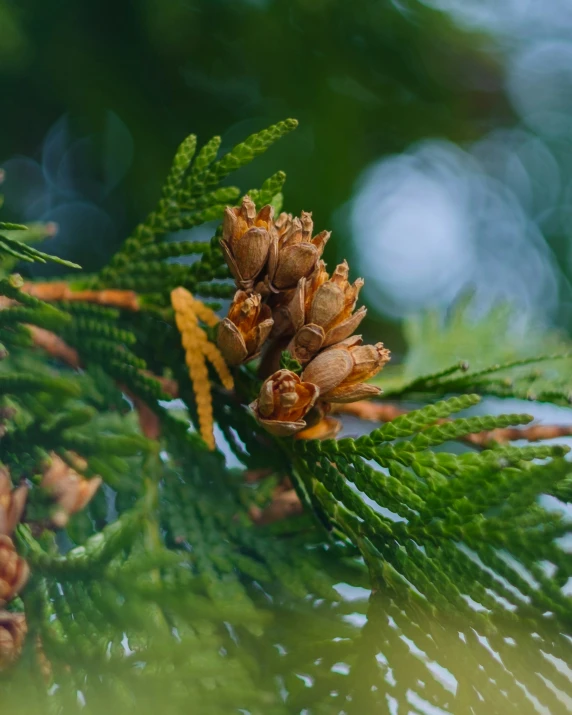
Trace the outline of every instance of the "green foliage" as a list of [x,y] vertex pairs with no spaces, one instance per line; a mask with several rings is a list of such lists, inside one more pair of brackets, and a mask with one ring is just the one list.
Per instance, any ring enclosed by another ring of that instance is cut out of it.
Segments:
[[[195,154],[196,138],[192,135],[179,147],[156,208],[125,242],[124,246],[94,281],[93,285],[133,289],[139,292],[168,292],[179,285],[206,296],[227,297],[223,289],[210,288],[203,281],[213,278],[228,278],[229,274],[215,241],[205,244],[202,251],[195,243],[187,241],[176,244],[157,245],[170,233],[191,228],[222,217],[225,206],[235,203],[240,195],[240,189],[233,187],[219,187],[220,182],[264,152],[275,142],[297,126],[296,120],[288,119],[249,137],[216,161],[221,141],[218,136],[208,142]],[[264,183],[255,200],[270,201],[279,193],[285,179],[283,172],[279,172]],[[202,259],[193,265],[177,265],[160,263],[162,259],[187,255],[202,252]]]
[[438,396],[462,392],[476,392],[482,395],[509,397],[568,405],[572,403],[572,343],[560,334],[546,331],[528,323],[519,325],[514,309],[506,305],[498,306],[477,320],[471,313],[471,295],[456,304],[447,321],[443,322],[436,314],[428,313],[407,321],[405,333],[410,346],[403,364],[396,369],[389,369],[376,380],[384,390],[384,398],[415,398],[422,395]]
[[291,356],[290,352],[284,350],[281,354],[280,364],[280,368],[288,370],[298,375],[302,373],[303,367],[300,362]]
[[[572,564],[554,540],[568,533],[570,525],[561,515],[541,510],[536,502],[539,489],[549,493],[572,472],[572,464],[561,459],[569,449],[559,446],[501,447],[457,454],[434,452],[431,448],[472,433],[526,423],[533,419],[527,415],[461,418],[436,426],[435,421],[472,406],[479,398],[467,394],[411,412],[358,439],[300,442],[298,467],[306,486],[336,527],[359,546],[371,568],[374,582],[386,583],[386,569],[391,565],[391,578],[414,587],[419,595],[434,605],[465,612],[485,628],[491,613],[505,609],[494,596],[513,602],[513,613],[519,615],[519,606],[504,587],[499,585],[486,598],[481,585],[487,568],[496,568],[502,549],[536,578],[540,576],[539,559],[545,559],[558,567],[552,579],[543,578],[544,591],[533,588],[522,579],[511,581],[528,600],[526,612],[532,607],[549,611],[570,625],[570,600],[557,587],[572,575]],[[463,593],[487,608],[488,616],[473,614],[462,598]],[[463,544],[482,560],[481,569],[474,565],[469,554],[458,547]],[[529,464],[538,459],[549,460],[543,465]],[[389,509],[391,514],[380,513],[379,508]],[[432,555],[418,549],[421,543]],[[366,503],[360,494],[372,501]]]
[[[389,697],[406,706],[409,691],[422,690],[428,704],[450,710],[450,694],[429,666],[442,662],[459,684],[460,712],[493,707],[491,677],[497,680],[506,712],[525,712],[532,698],[559,713],[555,690],[570,691],[555,663],[570,660],[572,602],[563,587],[572,577],[572,560],[562,544],[571,531],[562,504],[571,500],[572,466],[562,445],[473,444],[466,439],[480,432],[528,425],[529,414],[482,415],[481,396],[528,397],[566,404],[571,390],[569,347],[562,337],[546,335],[521,341],[510,335],[508,314],[497,310],[471,326],[465,304],[443,326],[426,317],[408,325],[411,348],[401,367],[379,380],[391,401],[415,400],[417,408],[360,436],[320,442],[271,438],[244,409],[261,384],[249,366],[235,370],[236,393],[230,396],[213,375],[213,408],[221,451],[210,452],[198,434],[195,399],[168,296],[179,285],[205,297],[226,298],[234,292],[216,242],[172,241],[169,233],[220,218],[225,205],[236,201],[242,190],[218,186],[226,176],[254,158],[296,125],[291,119],[251,137],[217,160],[220,140],[216,138],[197,151],[193,135],[181,144],[155,210],[137,227],[108,266],[95,276],[80,276],[73,285],[135,290],[141,299],[139,311],[72,301],[49,304],[26,294],[15,276],[0,277],[0,294],[11,302],[0,311],[0,338],[7,354],[0,362],[0,455],[15,484],[25,479],[31,487],[25,521],[14,538],[33,571],[30,584],[10,608],[25,611],[30,631],[21,662],[0,677],[2,704],[17,709],[24,686],[36,712],[155,712],[161,708],[183,713],[191,701],[199,713],[382,712]],[[50,501],[40,484],[42,463],[51,452],[73,466],[76,452],[87,461],[84,477],[101,476],[105,483],[88,506],[56,534],[48,525]],[[257,526],[251,517],[270,503],[284,478],[290,479],[306,513],[273,525]],[[35,347],[29,324],[50,329],[75,351],[81,370]],[[249,193],[258,205],[280,203],[285,174],[279,172]],[[51,665],[50,687],[41,675],[36,649],[38,641]],[[523,653],[539,676],[521,690]],[[244,481],[244,469],[268,471],[266,481]],[[301,366],[284,351],[280,366],[299,373]],[[139,418],[156,428],[157,439],[144,438]],[[177,380],[177,402],[173,404],[166,380]],[[356,602],[342,596],[343,589],[362,589]],[[478,649],[478,666],[462,668]],[[198,255],[191,264],[169,261]]]
[[3,253],[20,261],[45,263],[49,261],[55,262],[70,268],[81,268],[76,264],[65,260],[42,252],[32,247],[10,235],[13,232],[19,233],[26,231],[27,227],[23,225],[0,222],[0,254]]
[[286,179],[286,173],[279,171],[264,182],[259,190],[255,189],[249,191],[248,193],[254,202],[260,207],[271,203],[278,211],[280,207],[275,204],[281,204],[282,196],[281,192]]

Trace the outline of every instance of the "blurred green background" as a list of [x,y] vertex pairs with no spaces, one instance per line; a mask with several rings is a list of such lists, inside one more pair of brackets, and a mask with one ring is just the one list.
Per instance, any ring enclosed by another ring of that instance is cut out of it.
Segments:
[[462,293],[474,289],[477,310],[503,297],[514,302],[523,316],[534,315],[549,324],[570,328],[570,299],[572,203],[572,5],[564,0],[531,3],[524,0],[253,0],[82,0],[0,0],[0,164],[5,170],[5,220],[55,220],[60,226],[48,248],[94,269],[103,264],[134,225],[153,205],[177,144],[192,131],[202,140],[221,133],[225,148],[273,122],[292,115],[300,120],[300,128],[232,180],[247,189],[282,167],[288,174],[284,204],[289,211],[312,210],[317,228],[335,229],[325,257],[330,262],[351,258],[353,274],[367,277],[364,298],[371,308],[366,332],[390,341],[399,350],[399,320],[432,305],[445,312]]

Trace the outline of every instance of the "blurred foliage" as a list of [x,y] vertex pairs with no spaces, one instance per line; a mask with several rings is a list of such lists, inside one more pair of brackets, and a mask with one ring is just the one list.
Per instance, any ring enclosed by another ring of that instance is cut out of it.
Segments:
[[[5,0],[0,5],[13,14],[27,51],[27,60],[19,65],[0,62],[0,91],[8,102],[0,135],[0,159],[18,154],[37,157],[49,127],[66,113],[70,117],[67,161],[74,161],[75,191],[108,211],[114,223],[107,233],[81,241],[54,241],[55,250],[90,269],[103,265],[123,235],[127,235],[138,218],[150,208],[177,143],[192,127],[201,139],[222,132],[224,146],[285,116],[297,116],[302,128],[288,146],[277,146],[253,168],[246,168],[239,179],[251,187],[278,165],[297,179],[287,188],[290,211],[312,208],[317,226],[331,227],[335,210],[350,198],[357,174],[376,156],[401,151],[412,142],[426,136],[444,136],[457,141],[470,140],[511,114],[500,94],[500,68],[493,56],[484,51],[484,40],[457,29],[447,17],[411,0],[398,4],[360,0],[351,6],[340,2],[217,0],[145,0],[139,3],[83,2],[42,3],[26,0],[16,10]],[[345,257],[348,236],[339,231],[328,247],[327,260]],[[121,185],[109,191],[109,173],[127,173]],[[95,146],[78,150],[77,141],[91,135]]]

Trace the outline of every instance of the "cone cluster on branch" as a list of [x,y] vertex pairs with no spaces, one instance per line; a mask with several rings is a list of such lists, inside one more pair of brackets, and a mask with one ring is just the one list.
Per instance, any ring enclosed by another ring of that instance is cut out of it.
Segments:
[[[28,564],[18,553],[11,536],[23,517],[29,490],[27,485],[22,484],[13,489],[11,476],[7,468],[0,464],[0,672],[18,659],[27,633],[25,614],[8,611],[3,608],[20,593],[29,579],[30,571]],[[71,515],[85,507],[98,489],[102,480],[98,477],[87,480],[65,462],[56,454],[52,452],[49,459],[44,465],[41,485],[50,495],[55,504],[55,510],[51,517],[52,526],[64,527]],[[80,472],[87,468],[87,462],[77,454],[69,453]]]
[[23,485],[13,489],[9,473],[5,467],[0,466],[0,672],[12,663],[19,657],[26,632],[26,622],[24,614],[8,612],[2,608],[16,597],[25,585],[29,576],[29,568],[27,562],[18,555],[14,543],[10,537],[19,522],[24,511],[28,489]]
[[[336,435],[338,424],[333,420],[323,421],[332,403],[347,403],[377,395],[380,389],[365,382],[378,373],[390,358],[389,351],[381,344],[363,346],[361,336],[353,335],[366,314],[365,306],[355,310],[363,279],[349,282],[349,267],[346,261],[337,266],[330,277],[321,256],[331,233],[324,231],[313,237],[313,221],[310,213],[302,212],[300,218],[284,213],[275,218],[273,208],[266,205],[257,212],[254,202],[246,195],[240,207],[226,208],[221,247],[238,289],[226,317],[219,325],[217,340],[218,346],[229,365],[239,365],[263,353],[262,366],[264,380],[259,397],[249,406],[258,421],[267,431],[277,436],[287,436],[307,430],[309,439],[314,432],[322,438]],[[304,368],[300,375],[285,369],[276,369],[283,349]]]

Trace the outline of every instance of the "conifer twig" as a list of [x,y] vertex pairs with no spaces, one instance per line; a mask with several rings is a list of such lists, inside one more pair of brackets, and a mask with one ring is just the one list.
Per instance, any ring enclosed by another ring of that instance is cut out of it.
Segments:
[[568,436],[572,436],[572,426],[566,425],[535,425],[526,428],[510,427],[497,429],[468,435],[463,440],[480,447],[485,447],[495,443],[498,444],[506,444],[512,441],[521,440],[525,440],[529,442],[534,442]]
[[29,295],[47,302],[56,301],[80,301],[116,307],[134,311],[138,311],[140,307],[138,295],[132,290],[109,289],[99,290],[81,290],[75,291],[70,288],[69,284],[63,281],[56,282],[29,282],[22,285],[21,290]]
[[31,335],[33,343],[44,350],[51,356],[61,360],[72,368],[76,369],[80,367],[81,363],[78,352],[53,332],[47,330],[33,325],[26,325]]
[[[463,436],[460,441],[482,448],[497,444],[506,444],[512,441],[521,440],[533,442],[572,435],[572,425],[534,425],[526,428],[510,427],[475,433]],[[390,422],[410,411],[396,405],[370,402],[366,401],[359,401],[354,403],[336,405],[337,412],[354,416],[360,419],[375,422]],[[451,420],[442,419],[435,422],[441,424]]]

